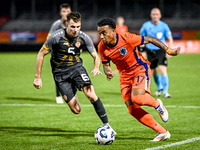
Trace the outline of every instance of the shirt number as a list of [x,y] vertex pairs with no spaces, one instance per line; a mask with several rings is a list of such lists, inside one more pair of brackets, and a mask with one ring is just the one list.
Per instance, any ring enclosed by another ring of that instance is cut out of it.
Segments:
[[75,55],[74,49],[76,48],[72,47],[69,47],[68,49],[68,53],[71,54]]
[[89,81],[89,77],[85,74],[81,74],[81,76],[84,82],[85,81]]

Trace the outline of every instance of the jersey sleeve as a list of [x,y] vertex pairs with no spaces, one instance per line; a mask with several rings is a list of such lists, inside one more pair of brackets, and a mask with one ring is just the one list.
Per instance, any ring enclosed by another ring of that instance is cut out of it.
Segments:
[[166,26],[165,29],[166,27],[165,31],[165,35],[167,38],[173,34],[171,33],[170,29],[166,23]]
[[50,35],[43,45],[43,49],[44,47],[47,51],[51,52],[52,51],[52,47],[53,41],[54,41],[52,36]]
[[140,35],[133,34],[129,33],[128,37],[128,41],[132,47],[134,47],[144,44],[144,37]]
[[104,53],[105,49],[101,41],[98,45],[98,52],[99,52],[102,63],[102,64],[106,64],[110,62],[110,60],[106,57]]
[[54,49],[52,49],[52,45],[53,45],[59,42],[60,37],[64,35],[64,30],[60,29],[61,30],[58,30],[48,37],[44,44],[43,45],[44,48],[50,52]]
[[90,37],[85,33],[81,31],[80,32],[83,36],[83,38],[85,42],[85,46],[89,53],[92,53],[96,51],[96,50],[92,41]]

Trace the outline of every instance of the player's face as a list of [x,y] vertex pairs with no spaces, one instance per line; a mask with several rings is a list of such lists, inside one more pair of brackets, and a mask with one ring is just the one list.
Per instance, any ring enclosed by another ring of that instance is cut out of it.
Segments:
[[161,13],[159,9],[154,9],[151,11],[151,15],[150,15],[153,22],[154,23],[158,23],[161,17]]
[[72,38],[77,37],[78,34],[80,30],[81,26],[81,22],[79,21],[80,22],[75,22],[71,19],[68,23],[67,21],[67,32],[68,36]]
[[107,44],[108,45],[114,45],[116,41],[116,35],[114,29],[110,28],[107,24],[106,26],[97,27],[99,28],[97,29],[99,33],[101,39],[103,43]]
[[64,22],[65,21],[67,20],[67,16],[71,11],[71,9],[69,8],[62,8],[60,12],[61,18]]

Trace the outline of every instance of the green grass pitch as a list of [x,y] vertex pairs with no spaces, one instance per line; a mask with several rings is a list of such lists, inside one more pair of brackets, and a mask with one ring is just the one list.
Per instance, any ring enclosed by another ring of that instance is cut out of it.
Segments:
[[[51,71],[49,59],[51,54],[45,56],[42,73],[43,88],[38,90],[33,87],[33,83],[35,72],[36,59],[37,53],[34,52],[30,53],[0,53],[0,150],[44,150],[48,149],[53,150],[120,150],[138,150],[151,148],[156,149],[162,148],[172,150],[183,150],[187,149],[200,150],[200,54],[181,54],[168,60],[169,92],[173,97],[169,99],[165,99],[161,96],[163,102],[169,112],[170,118],[167,123],[163,123],[156,111],[152,108],[146,107],[142,107],[147,111],[152,114],[155,119],[163,126],[169,130],[171,134],[171,138],[166,141],[153,143],[148,141],[155,137],[155,132],[136,121],[133,117],[129,115],[120,93],[119,80],[119,75],[116,73],[114,78],[107,82],[105,74],[93,77],[91,73],[93,66],[93,60],[89,53],[83,52],[81,55],[83,62],[89,73],[97,94],[101,99],[105,106],[109,119],[110,124],[117,133],[115,141],[112,145],[98,145],[94,138],[94,133],[97,128],[103,124],[97,116],[92,106],[82,92],[78,92],[79,100],[82,106],[82,110],[80,114],[76,115],[72,113],[66,104],[56,104],[55,97],[55,87]],[[156,89],[154,81],[151,81],[151,90],[153,94]]]

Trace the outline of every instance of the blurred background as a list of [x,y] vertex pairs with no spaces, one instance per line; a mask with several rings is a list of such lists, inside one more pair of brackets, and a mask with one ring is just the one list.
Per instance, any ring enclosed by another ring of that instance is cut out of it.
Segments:
[[0,9],[0,52],[17,51],[38,51],[46,39],[49,29],[54,21],[60,18],[59,11],[59,6],[63,3],[67,3],[71,5],[72,11],[77,11],[81,13],[82,17],[82,30],[86,32],[92,39],[95,45],[97,45],[99,41],[99,37],[96,28],[97,28],[96,23],[101,19],[105,17],[113,18],[115,21],[118,16],[123,16],[125,20],[125,25],[128,25],[129,32],[139,34],[139,30],[144,22],[150,20],[150,11],[153,7],[157,7],[161,9],[162,16],[161,20],[167,23],[171,30],[174,40],[174,46],[181,46],[182,50],[182,53],[200,53],[200,41],[199,43],[200,35],[200,0],[156,0],[152,1],[146,0],[89,0],[85,1],[81,0],[6,0],[1,2]]

